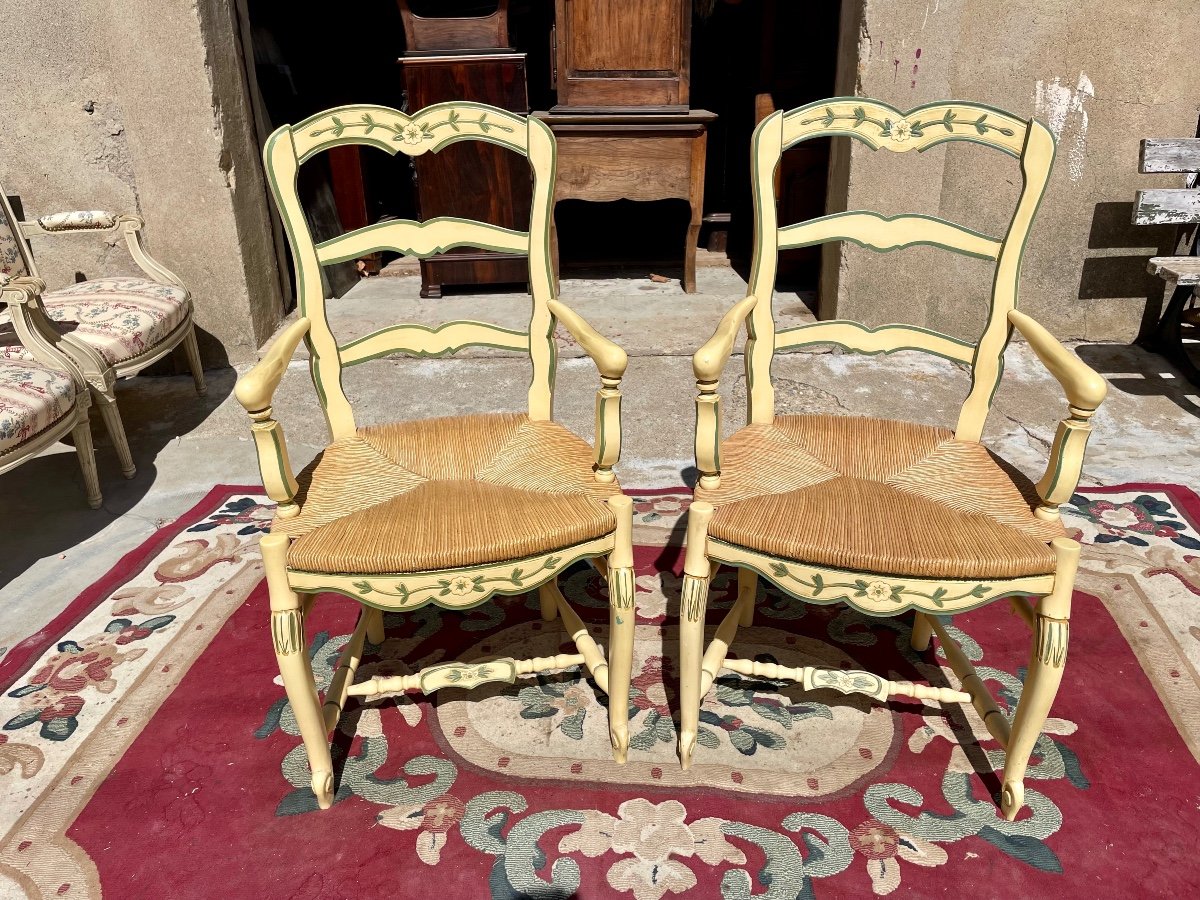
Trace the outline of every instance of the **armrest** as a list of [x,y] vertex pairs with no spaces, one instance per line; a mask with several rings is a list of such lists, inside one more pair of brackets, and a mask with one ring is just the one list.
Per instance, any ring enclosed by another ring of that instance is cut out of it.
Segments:
[[99,231],[115,229],[119,223],[120,217],[117,213],[99,210],[89,210],[85,211],[72,211],[55,213],[39,217],[33,222],[22,222],[22,228],[27,233],[58,234],[89,231]]
[[711,338],[693,356],[693,371],[698,382],[717,382],[731,354],[738,332],[749,315],[757,304],[757,297],[749,296],[739,302],[725,314]]
[[577,341],[596,365],[602,377],[619,381],[626,371],[628,359],[626,352],[616,344],[598,333],[583,317],[558,300],[549,300],[548,304],[549,310]]
[[1008,313],[1009,320],[1025,338],[1039,359],[1062,386],[1068,401],[1069,417],[1060,421],[1051,450],[1046,471],[1036,487],[1042,504],[1034,512],[1039,519],[1050,520],[1059,518],[1059,505],[1069,499],[1075,491],[1081,474],[1086,447],[1091,431],[1090,418],[1106,397],[1108,385],[1101,375],[1084,363],[1031,317],[1014,310]]
[[1008,314],[1009,321],[1023,336],[1038,357],[1063,388],[1070,405],[1093,413],[1101,404],[1108,393],[1108,385],[1104,378],[1065,347],[1046,329],[1029,316],[1012,309]]
[[601,376],[601,386],[596,395],[595,418],[595,477],[598,482],[611,483],[616,479],[611,468],[619,461],[622,441],[620,381],[627,369],[628,355],[623,349],[594,330],[582,317],[560,301],[550,300],[547,305],[551,313],[568,330],[594,362]]
[[732,353],[737,334],[758,302],[756,296],[749,296],[739,302],[725,314],[711,338],[693,355],[693,368],[699,392],[696,403],[695,457],[700,474],[699,485],[712,490],[720,485],[720,399],[717,392],[720,376]]
[[300,318],[281,333],[265,356],[247,373],[239,379],[235,388],[235,396],[252,418],[251,430],[255,441],[263,484],[268,496],[279,504],[277,516],[288,519],[300,513],[295,498],[299,488],[293,473],[282,426],[274,419],[271,405],[274,394],[300,341],[309,330],[309,319]]
[[181,279],[151,256],[146,249],[142,235],[144,221],[140,216],[98,210],[55,213],[20,223],[21,232],[26,236],[73,234],[102,231],[119,230],[125,238],[127,247],[133,260],[152,280],[186,289]]
[[279,334],[272,346],[258,363],[237,381],[234,395],[247,412],[253,413],[269,407],[275,392],[297,347],[309,329],[310,323],[307,318],[302,317]]
[[0,289],[3,293],[3,302],[7,304],[14,329],[22,346],[40,363],[60,369],[67,369],[76,379],[79,387],[85,390],[90,386],[103,393],[110,391],[116,376],[110,365],[102,358],[97,350],[76,336],[59,331],[46,312],[41,300],[46,285],[40,278],[24,276],[14,278],[0,274]]

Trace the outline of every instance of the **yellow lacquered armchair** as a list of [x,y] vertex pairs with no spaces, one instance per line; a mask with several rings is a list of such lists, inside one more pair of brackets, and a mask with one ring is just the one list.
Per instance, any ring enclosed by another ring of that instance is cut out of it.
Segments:
[[[279,505],[270,534],[260,539],[270,596],[272,637],[286,691],[307,748],[315,796],[322,809],[333,803],[334,781],[328,738],[348,697],[506,682],[531,673],[583,665],[610,696],[610,735],[616,760],[625,761],[629,742],[627,709],[635,622],[631,500],[622,495],[612,470],[620,455],[620,387],[627,355],[554,297],[548,254],[556,143],[547,125],[489,106],[465,102],[438,104],[409,115],[384,107],[348,105],[274,131],[264,150],[267,175],[290,241],[296,268],[300,317],[237,386],[235,395],[250,414],[265,489]],[[385,221],[314,244],[296,191],[298,167],[329,147],[353,143],[417,157],[461,140],[487,141],[527,157],[534,181],[529,232],[455,218]],[[481,322],[451,322],[437,327],[401,324],[340,344],[328,325],[320,267],[385,249],[422,257],[461,245],[528,254],[532,307],[529,329],[516,331]],[[532,372],[527,411],[434,419],[358,427],[341,381],[343,369],[390,355],[440,356],[479,344],[528,355]],[[560,617],[578,652],[542,658],[443,663],[406,675],[353,682],[365,643],[384,641],[382,611],[409,611],[430,605],[452,610],[470,609],[497,594],[516,594],[538,589],[543,619]],[[307,342],[312,377],[333,441],[307,468],[294,476],[272,402],[276,390],[300,341]],[[556,323],[569,331],[598,367],[595,449],[552,419]],[[308,656],[304,622],[314,595],[337,593],[361,605],[360,617],[322,702],[318,697]],[[556,585],[557,575],[579,559],[589,559],[609,581],[610,637],[607,658]]]
[[[808,689],[825,688],[886,700],[893,695],[972,704],[1007,753],[1000,807],[1013,820],[1024,802],[1023,780],[1030,755],[1061,681],[1066,655],[1072,591],[1080,549],[1062,527],[1057,506],[1070,497],[1079,479],[1092,416],[1107,394],[1107,383],[1036,322],[1016,309],[1021,256],[1055,156],[1053,137],[1043,124],[975,103],[946,102],[903,112],[881,103],[857,98],[836,98],[768,116],[755,130],[751,157],[757,232],[749,296],[732,308],[693,361],[698,390],[695,452],[700,476],[689,518],[681,608],[681,761],[689,767],[695,752],[700,704],[721,668],[747,676],[793,679]],[[845,135],[876,149],[902,153],[967,139],[1018,159],[1024,184],[1006,235],[996,239],[947,221],[919,215],[884,216],[864,209],[837,213],[779,228],[772,180],[783,151],[804,139]],[[919,327],[827,321],[776,332],[771,303],[779,250],[845,240],[880,252],[923,244],[995,262],[990,311],[979,339],[971,343]],[[738,627],[751,624],[759,576],[801,601],[823,604],[843,602],[870,616],[893,616],[913,611],[912,647],[924,651],[936,634],[962,689],[890,681],[870,672],[792,668],[726,656]],[[939,356],[970,369],[971,385],[954,430],[880,419],[776,414],[770,370],[776,352],[822,344],[871,355],[911,349]],[[980,440],[1012,329],[1016,327],[1065,391],[1069,412],[1058,427],[1045,475],[1036,486],[997,461]],[[1033,633],[1029,674],[1013,718],[1005,716],[939,618],[1007,598]],[[720,440],[719,378],[744,327],[749,424],[724,441]],[[738,600],[705,649],[704,628],[709,579],[721,563],[739,568]]]

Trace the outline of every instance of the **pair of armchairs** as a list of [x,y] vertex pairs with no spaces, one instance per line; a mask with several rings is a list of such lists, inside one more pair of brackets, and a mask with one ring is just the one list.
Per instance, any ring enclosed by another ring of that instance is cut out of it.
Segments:
[[[178,277],[148,255],[142,239],[143,222],[138,216],[91,211],[50,214],[31,221],[19,221],[0,186],[0,286],[4,307],[0,312],[0,473],[16,467],[71,432],[82,467],[88,503],[95,509],[102,503],[89,425],[89,408],[98,406],[126,478],[133,478],[136,470],[115,396],[116,379],[134,375],[182,344],[199,394],[206,390],[193,324],[191,297]],[[148,278],[122,276],[83,281],[52,292],[38,275],[28,237],[96,233],[121,234],[131,255]]]
[[[695,751],[700,703],[720,669],[886,699],[895,694],[974,705],[1008,751],[1001,811],[1012,820],[1023,803],[1023,773],[1061,678],[1078,544],[1065,535],[1056,511],[1079,477],[1090,417],[1105,395],[1105,382],[1016,307],[1019,260],[1053,163],[1054,141],[1044,125],[970,103],[942,103],[903,113],[878,102],[840,98],[767,117],[754,132],[752,152],[757,232],[750,296],[733,307],[693,360],[699,387],[695,454],[701,475],[690,514],[681,601],[680,761],[688,767]],[[275,131],[264,148],[267,174],[294,252],[301,317],[237,385],[236,395],[251,415],[264,485],[279,507],[262,549],[270,595],[272,637],[287,694],[300,726],[319,806],[331,805],[335,784],[328,737],[349,697],[514,681],[519,675],[582,664],[610,697],[610,736],[617,761],[629,753],[628,706],[634,615],[631,501],[621,493],[612,470],[620,455],[620,387],[627,356],[553,295],[548,249],[555,162],[554,136],[542,122],[469,102],[429,106],[414,115],[374,106],[341,107]],[[801,140],[840,134],[901,154],[954,140],[973,140],[1020,160],[1025,185],[1007,234],[997,239],[936,219],[855,210],[778,228],[771,180],[783,150]],[[334,145],[360,144],[415,156],[463,140],[486,140],[527,156],[535,179],[529,232],[455,219],[383,222],[314,244],[295,190],[299,165]],[[770,307],[778,249],[846,239],[880,251],[925,244],[996,261],[992,305],[983,334],[974,344],[912,326],[824,322],[776,333]],[[386,248],[421,257],[459,245],[528,253],[533,304],[529,330],[515,331],[477,322],[396,326],[340,344],[328,325],[319,267]],[[822,342],[869,354],[919,349],[969,367],[973,383],[954,431],[885,420],[775,415],[769,367],[775,352]],[[889,681],[870,673],[784,667],[726,656],[738,626],[751,622],[759,576],[806,603],[846,602],[876,617],[913,612],[913,646],[924,650],[936,633],[961,683],[961,689]],[[527,353],[532,365],[528,412],[359,426],[341,382],[343,369],[391,354],[443,355],[473,344]],[[443,663],[406,676],[353,682],[366,643],[383,641],[382,613],[434,605],[456,611],[537,588],[545,620],[560,617],[578,652],[539,659]],[[1070,412],[1058,431],[1046,477],[1035,487],[998,461],[979,441],[1012,327],[1018,328],[1066,390]],[[1029,677],[1012,721],[1001,711],[939,618],[1008,597],[1034,633]],[[300,341],[307,343],[313,381],[334,441],[296,476],[271,406],[274,393]],[[573,335],[599,369],[594,448],[552,420],[556,328],[559,323]],[[361,605],[360,618],[322,701],[314,684],[303,623],[316,593],[338,593]],[[609,643],[604,653],[556,586],[557,575],[578,559],[589,559],[609,580]],[[718,380],[743,326],[750,401],[748,426],[721,441]],[[721,563],[739,567],[738,602],[704,647],[707,582]]]

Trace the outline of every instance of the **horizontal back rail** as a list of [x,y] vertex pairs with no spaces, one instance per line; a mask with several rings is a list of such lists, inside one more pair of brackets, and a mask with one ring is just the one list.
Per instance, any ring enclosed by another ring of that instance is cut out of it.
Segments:
[[1173,139],[1146,139],[1142,141],[1139,158],[1139,172],[1146,174],[1153,173],[1191,173],[1200,172],[1200,138],[1177,138]]
[[1026,140],[1027,123],[1002,110],[975,103],[943,102],[917,107],[905,113],[885,103],[850,97],[842,97],[810,104],[785,113],[782,131],[782,148],[786,149],[798,141],[820,136],[848,136],[862,141],[875,149],[886,149],[895,152],[922,151],[948,141],[969,141],[988,145],[1019,158]]
[[424,222],[409,220],[392,220],[373,224],[341,235],[317,245],[317,256],[322,265],[357,259],[367,254],[383,250],[393,250],[402,254],[423,258],[462,246],[524,254],[528,253],[529,237],[527,232],[517,231],[486,223],[452,217],[437,217]]
[[351,366],[398,353],[423,357],[434,357],[452,354],[466,347],[482,347],[527,352],[530,348],[529,333],[502,328],[493,324],[471,321],[455,321],[432,327],[410,324],[392,326],[339,346],[338,350],[342,366]]
[[779,230],[779,249],[784,250],[843,240],[882,252],[918,245],[930,245],[976,258],[996,260],[1002,246],[1001,241],[959,225],[934,217],[917,214],[886,216],[866,209],[832,214],[784,227]]
[[775,347],[777,351],[822,344],[833,344],[864,355],[888,354],[903,350],[910,350],[930,353],[967,366],[971,366],[975,352],[975,345],[937,332],[901,324],[889,324],[872,328],[857,322],[846,320],[830,320],[778,331],[776,335]]
[[1184,224],[1200,222],[1200,189],[1162,189],[1140,190],[1136,192],[1134,206],[1133,222],[1138,225],[1157,224]]

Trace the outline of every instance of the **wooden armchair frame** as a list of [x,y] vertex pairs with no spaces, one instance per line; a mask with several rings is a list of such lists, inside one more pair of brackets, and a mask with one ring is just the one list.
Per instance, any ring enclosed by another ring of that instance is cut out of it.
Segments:
[[[122,419],[115,399],[115,381],[132,376],[161,359],[182,345],[198,394],[204,396],[207,390],[195,332],[192,301],[188,293],[184,318],[167,336],[143,352],[112,366],[80,337],[69,333],[64,335],[60,349],[70,356],[82,372],[112,441],[125,478],[134,478],[136,471]],[[0,187],[0,212],[12,226],[25,272],[38,279],[36,264],[28,241],[30,237],[87,234],[120,234],[132,259],[151,281],[187,290],[180,278],[151,255],[145,245],[143,231],[145,224],[141,216],[100,211],[78,211],[49,214],[30,221],[18,221]]]
[[[527,412],[532,421],[551,420],[556,359],[555,326],[561,322],[595,362],[602,382],[596,396],[595,480],[609,483],[620,454],[620,381],[627,365],[627,354],[554,297],[548,252],[555,166],[555,139],[545,123],[477,103],[436,104],[411,115],[379,106],[347,106],[323,112],[296,125],[278,128],[263,150],[268,178],[294,253],[301,319],[284,331],[260,363],[237,383],[236,396],[250,414],[264,484],[282,519],[298,515],[297,482],[289,461],[282,426],[273,418],[272,397],[301,339],[308,345],[312,378],[334,441],[357,434],[353,413],[341,383],[342,369],[396,353],[438,358],[469,346],[485,346],[527,353],[533,365]],[[469,688],[495,680],[512,683],[518,675],[577,665],[585,666],[601,689],[619,700],[611,704],[610,733],[616,760],[625,762],[629,742],[627,709],[635,616],[632,541],[632,501],[616,495],[607,500],[617,522],[613,533],[529,558],[466,568],[369,576],[298,570],[287,565],[288,536],[274,532],[261,540],[270,593],[273,639],[286,690],[302,733],[312,771],[312,787],[322,809],[333,801],[333,775],[327,738],[348,697],[449,687]],[[470,220],[442,217],[423,222],[395,220],[367,226],[319,244],[313,242],[296,190],[298,167],[317,153],[344,144],[366,145],[411,156],[437,151],[460,140],[483,140],[527,156],[534,178],[530,231],[520,232]],[[386,248],[422,258],[461,245],[528,254],[533,305],[529,329],[518,331],[474,321],[453,321],[437,327],[398,325],[340,344],[329,326],[319,268]],[[383,639],[381,610],[413,610],[428,605],[458,610],[473,608],[496,594],[517,594],[539,590],[542,617],[549,622],[559,616],[579,652],[529,660],[496,659],[481,663],[450,662],[424,669],[413,675],[352,684],[366,638],[377,643]],[[318,703],[304,637],[304,619],[314,594],[334,592],[355,599],[364,608],[322,704]],[[607,579],[610,592],[610,645],[607,659],[556,585],[557,575],[579,559],[589,559]],[[463,594],[449,589],[460,581],[473,587]]]
[[[53,326],[41,305],[40,297],[46,286],[40,279],[30,276],[11,278],[0,274],[0,299],[10,310],[14,328],[21,343],[39,363],[67,372],[75,384],[76,394],[72,409],[39,434],[0,455],[0,474],[12,470],[70,434],[81,466],[88,505],[93,509],[101,507],[102,500],[92,438],[89,413],[91,401],[87,383],[73,356],[66,354],[62,348],[63,338]],[[3,361],[0,365],[21,365],[20,361]],[[94,351],[84,347],[85,353],[94,355]]]
[[[775,352],[827,343],[870,356],[914,349],[946,358],[971,370],[971,388],[959,414],[955,439],[978,442],[1002,372],[1004,351],[1014,326],[1065,390],[1069,413],[1059,426],[1045,474],[1036,487],[1041,501],[1034,514],[1045,521],[1059,518],[1058,505],[1070,497],[1079,479],[1092,416],[1108,392],[1105,381],[1016,306],[1021,257],[1053,164],[1054,139],[1044,125],[979,104],[950,102],[922,106],[905,113],[883,103],[856,98],[837,98],[766,117],[753,134],[752,172],[756,220],[756,241],[749,296],[731,309],[693,361],[698,390],[695,450],[702,488],[717,488],[721,479],[719,379],[741,329],[746,328],[745,361],[749,393],[748,423],[772,423],[775,413],[770,370]],[[1080,547],[1065,536],[1050,541],[1057,565],[1052,575],[1002,579],[921,579],[848,571],[779,558],[707,536],[714,505],[698,500],[690,509],[681,606],[681,760],[687,768],[695,750],[700,702],[722,667],[746,675],[795,679],[807,688],[822,687],[884,699],[895,694],[953,702],[970,702],[1007,753],[1001,807],[1011,821],[1024,803],[1023,780],[1029,757],[1061,681],[1067,643],[1072,590]],[[889,152],[921,151],[948,141],[974,141],[1019,159],[1025,183],[1006,234],[999,240],[943,220],[919,215],[886,216],[863,210],[836,213],[782,228],[777,225],[773,178],[783,151],[797,142],[825,135],[844,135]],[[990,311],[979,341],[972,343],[922,328],[893,324],[872,328],[853,321],[824,321],[776,332],[771,304],[779,250],[845,239],[880,252],[926,244],[996,262]],[[788,668],[726,657],[739,625],[750,625],[759,575],[793,597],[816,604],[845,602],[869,616],[891,616],[914,611],[912,646],[923,651],[936,633],[963,690],[891,682],[870,673]],[[1029,675],[1011,726],[938,617],[963,612],[1006,597],[1034,633]],[[738,600],[704,650],[704,618],[710,576],[722,562],[739,568]],[[1025,597],[1039,598],[1031,608]]]

